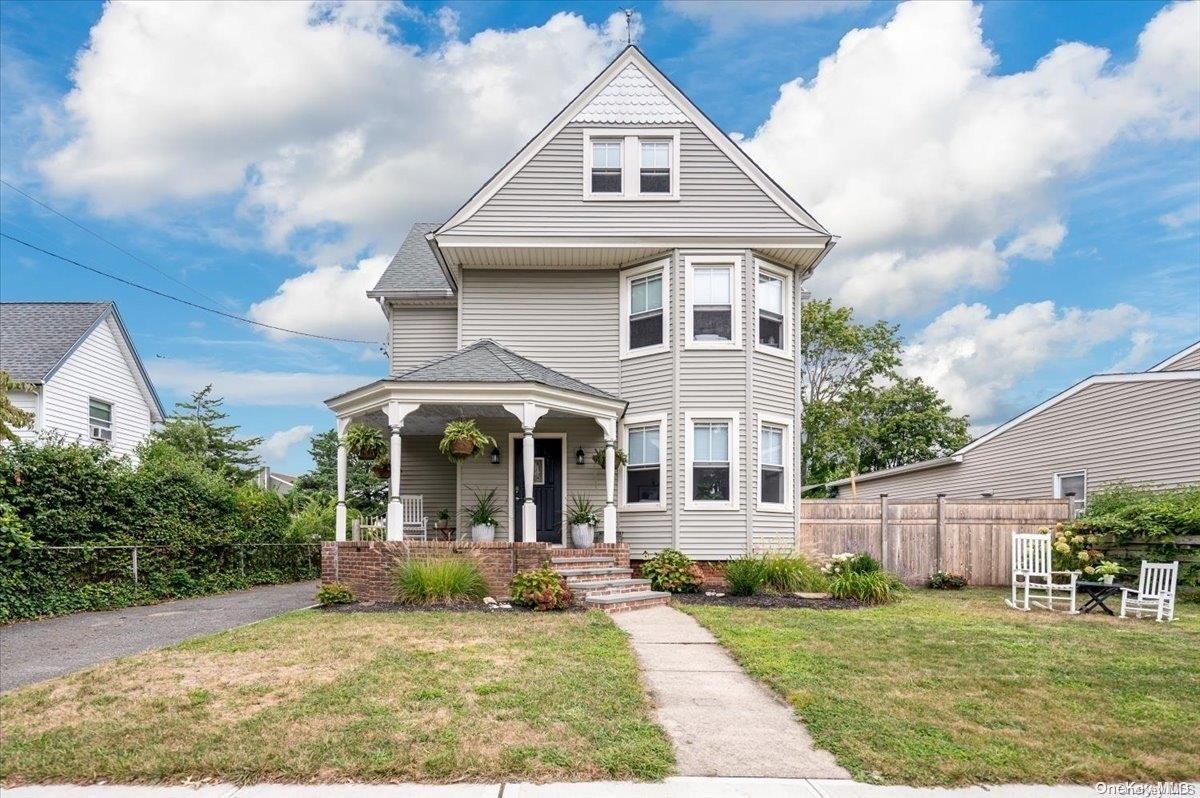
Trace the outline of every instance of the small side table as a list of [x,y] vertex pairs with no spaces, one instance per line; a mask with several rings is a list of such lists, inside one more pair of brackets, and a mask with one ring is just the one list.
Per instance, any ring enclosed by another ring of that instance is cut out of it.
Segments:
[[1121,583],[1108,584],[1103,582],[1077,581],[1076,585],[1077,591],[1085,595],[1089,598],[1079,609],[1079,613],[1089,613],[1099,609],[1111,616],[1116,615],[1105,603],[1106,599],[1119,595],[1124,587]]

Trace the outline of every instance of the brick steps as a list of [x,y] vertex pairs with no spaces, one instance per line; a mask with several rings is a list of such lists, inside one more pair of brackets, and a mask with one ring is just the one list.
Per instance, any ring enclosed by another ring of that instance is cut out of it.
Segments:
[[632,578],[632,570],[627,567],[617,567],[612,556],[572,556],[550,558],[551,566],[563,577],[565,584],[575,593],[577,605],[600,609],[608,613],[632,610],[668,603],[671,594],[651,591],[649,580]]
[[650,580],[638,579],[615,579],[613,580],[602,580],[590,582],[577,582],[570,585],[572,591],[585,596],[593,594],[605,594],[639,592],[650,590]]
[[607,595],[588,595],[583,602],[585,606],[600,609],[607,613],[611,613],[635,610],[668,604],[671,597],[670,593],[646,590],[638,592],[605,594]]
[[569,556],[565,557],[553,557],[549,560],[552,566],[560,566],[569,567],[573,566],[588,567],[614,566],[615,562],[614,558],[609,556]]
[[621,568],[613,566],[588,568],[565,568],[556,566],[554,570],[558,572],[568,584],[583,581],[595,581],[601,579],[629,578],[633,571],[629,568]]

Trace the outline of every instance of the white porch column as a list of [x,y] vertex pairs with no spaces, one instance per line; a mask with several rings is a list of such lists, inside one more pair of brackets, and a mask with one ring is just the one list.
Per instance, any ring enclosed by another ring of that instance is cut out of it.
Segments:
[[521,508],[522,528],[522,542],[537,542],[537,520],[536,505],[533,498],[534,478],[534,431],[537,421],[550,410],[531,402],[525,402],[521,404],[504,404],[504,409],[517,417],[521,424],[523,432],[523,485],[525,498]]
[[389,498],[386,523],[386,538],[390,541],[403,539],[403,510],[400,498],[402,449],[401,440],[401,427],[407,415],[417,409],[418,405],[398,402],[389,402],[385,409],[390,431],[390,451]]
[[345,437],[345,432],[351,420],[347,417],[338,417],[336,427],[338,444],[337,449],[337,501],[335,515],[335,541],[346,541],[347,514],[346,505],[346,490],[348,455]]
[[603,515],[603,542],[607,544],[616,543],[617,514],[614,500],[616,465],[615,445],[616,441],[616,418],[597,417],[596,421],[602,428],[605,444],[605,477],[606,499]]

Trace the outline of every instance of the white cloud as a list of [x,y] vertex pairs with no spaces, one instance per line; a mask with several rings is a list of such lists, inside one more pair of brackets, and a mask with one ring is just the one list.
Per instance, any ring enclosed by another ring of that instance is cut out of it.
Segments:
[[1159,217],[1159,221],[1165,226],[1173,230],[1177,230],[1200,223],[1200,203],[1193,203],[1179,208],[1174,211],[1165,214]]
[[233,371],[203,363],[169,358],[150,360],[148,367],[153,381],[160,387],[179,393],[190,393],[210,383],[215,394],[222,397],[231,405],[272,406],[321,406],[324,400],[360,385],[375,381],[376,376],[339,373],[295,372],[258,370]]
[[[996,286],[1014,257],[1048,258],[1066,233],[1055,209],[1056,194],[1066,180],[1084,174],[1110,144],[1121,137],[1200,137],[1200,3],[1180,3],[1161,10],[1140,34],[1137,58],[1130,64],[1114,68],[1106,50],[1079,43],[1062,43],[1026,72],[997,74],[998,58],[983,38],[979,6],[960,3],[909,2],[901,5],[886,25],[847,32],[834,54],[822,60],[811,84],[799,79],[784,85],[768,119],[743,146],[843,240],[814,276],[811,289],[843,301],[852,298],[858,309],[870,314],[925,311],[951,291]],[[860,274],[864,262],[875,265],[869,283]],[[996,242],[1012,237],[1012,243],[1004,249]]]
[[844,12],[865,5],[857,0],[669,0],[664,5],[671,11],[688,18],[706,23],[716,30],[725,30],[755,24],[810,20]]
[[258,451],[259,457],[268,465],[285,459],[291,448],[297,444],[307,440],[314,430],[313,425],[297,425],[287,429],[278,431],[265,438]]
[[[364,293],[375,285],[390,259],[385,256],[363,259],[351,269],[334,266],[320,267],[287,280],[279,286],[275,295],[251,306],[249,316],[255,320],[276,326],[337,337],[384,341],[388,324],[377,303]],[[291,337],[284,333],[268,331],[269,336],[278,340]]]
[[1156,335],[1148,330],[1135,330],[1130,336],[1130,346],[1127,352],[1106,370],[1113,373],[1125,373],[1144,370],[1150,363],[1150,359],[1155,349]]
[[941,314],[909,341],[903,352],[905,376],[919,376],[934,386],[958,413],[970,414],[973,422],[990,421],[1002,395],[1017,384],[1021,378],[1057,360],[1066,361],[1087,354],[1097,346],[1132,334],[1146,319],[1142,312],[1125,303],[1102,309],[1057,308],[1052,301],[1020,304],[1008,312],[995,315],[983,304],[958,304]]

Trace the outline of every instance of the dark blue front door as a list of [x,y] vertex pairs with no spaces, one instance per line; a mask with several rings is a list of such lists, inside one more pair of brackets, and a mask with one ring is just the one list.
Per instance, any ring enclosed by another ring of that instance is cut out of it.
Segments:
[[[533,496],[537,511],[537,541],[562,544],[562,439],[534,439],[535,481]],[[520,541],[523,537],[523,517],[522,506],[525,499],[523,465],[523,439],[517,437],[514,441],[512,459],[514,471],[514,502],[513,511],[515,540]]]

